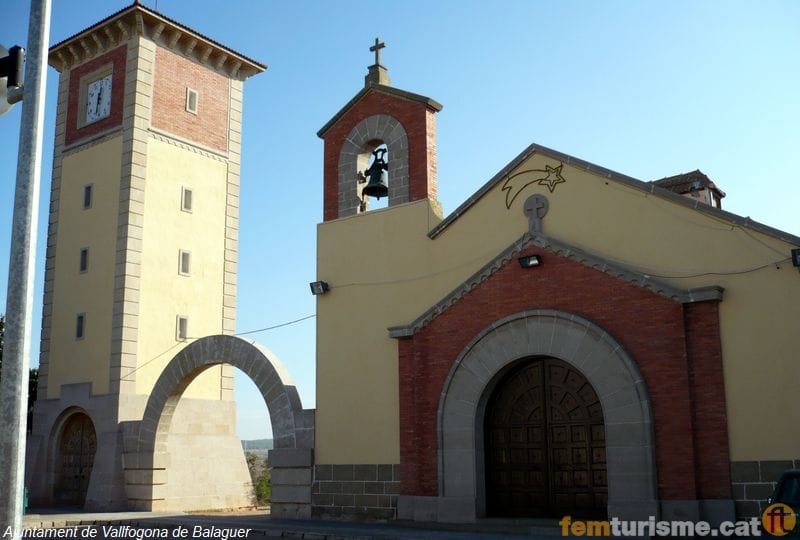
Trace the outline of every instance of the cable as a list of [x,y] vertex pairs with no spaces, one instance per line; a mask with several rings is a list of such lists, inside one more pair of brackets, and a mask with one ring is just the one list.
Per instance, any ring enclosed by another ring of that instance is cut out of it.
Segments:
[[756,236],[752,235],[745,227],[739,227],[746,235],[755,241],[759,243],[776,253],[780,255],[784,255],[785,253],[768,244],[760,239]]
[[147,361],[126,374],[117,381],[124,381],[133,382],[125,378],[130,376],[140,369],[151,363],[170,351],[185,342],[178,341],[174,344],[153,358]]
[[677,279],[699,277],[711,275],[723,276],[744,274],[764,269],[772,266],[776,266],[780,264],[791,260],[791,256],[786,258],[772,262],[753,268],[745,270],[725,272],[707,272],[690,275],[660,275],[650,273],[646,274],[650,277],[665,278]]
[[434,277],[451,272],[484,260],[491,260],[490,257],[497,255],[498,251],[492,251],[483,254],[458,265],[451,267],[429,274],[420,275],[408,278],[369,282],[352,282],[339,285],[331,284],[331,289],[340,288],[344,288],[352,286],[365,286],[384,285],[411,282]]
[[[185,344],[187,345],[190,340],[202,339],[198,337],[187,337],[185,341],[179,341],[174,344],[156,356],[135,368],[116,381],[126,381],[133,382],[125,378],[127,377],[163,356],[173,349],[180,345]],[[294,320],[267,327],[259,329],[233,334],[235,336],[240,336],[257,333],[295,324],[311,318],[316,317],[316,314],[313,314]]]
[[237,333],[233,335],[237,336],[242,336],[262,332],[278,328],[287,326],[301,322],[311,318],[317,317],[315,313],[301,318],[294,320],[278,324],[273,326],[267,327],[260,329]]

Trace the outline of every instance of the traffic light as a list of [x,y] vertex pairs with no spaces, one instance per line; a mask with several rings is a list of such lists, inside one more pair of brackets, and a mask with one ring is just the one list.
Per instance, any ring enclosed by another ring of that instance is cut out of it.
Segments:
[[10,88],[22,86],[23,80],[23,70],[25,51],[22,47],[14,46],[8,50],[8,55],[0,59],[0,78],[7,77],[6,87]]

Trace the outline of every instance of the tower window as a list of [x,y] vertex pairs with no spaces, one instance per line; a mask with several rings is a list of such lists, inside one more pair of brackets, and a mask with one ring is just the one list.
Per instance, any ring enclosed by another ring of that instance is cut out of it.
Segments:
[[186,276],[190,275],[191,253],[183,250],[179,250],[179,274]]
[[88,271],[88,266],[89,248],[87,247],[85,248],[81,248],[80,252],[80,256],[79,271],[83,273]]
[[181,210],[188,212],[192,212],[192,197],[193,193],[191,188],[183,187],[181,197]]
[[85,334],[85,320],[86,316],[85,313],[79,313],[76,318],[76,339],[83,339]]
[[176,341],[185,341],[188,336],[188,318],[180,315],[177,317],[176,332]]
[[187,88],[186,95],[186,111],[193,114],[197,114],[198,102],[198,93],[195,89]]
[[93,188],[93,184],[89,184],[84,186],[83,193],[83,209],[87,209],[91,208],[92,204]]

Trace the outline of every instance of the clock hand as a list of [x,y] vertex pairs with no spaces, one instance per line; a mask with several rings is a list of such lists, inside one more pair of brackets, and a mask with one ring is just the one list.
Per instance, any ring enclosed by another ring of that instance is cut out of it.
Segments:
[[102,85],[99,89],[97,96],[97,100],[95,108],[96,112],[99,112],[100,105],[101,101],[102,91],[103,93],[103,89]]

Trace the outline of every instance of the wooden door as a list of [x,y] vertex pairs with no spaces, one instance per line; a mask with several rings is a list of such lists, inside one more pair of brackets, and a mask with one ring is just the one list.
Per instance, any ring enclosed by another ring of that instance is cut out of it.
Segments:
[[582,374],[563,361],[548,358],[528,361],[510,373],[498,384],[487,406],[485,431],[487,513],[493,515],[539,517],[559,517],[567,514],[578,517],[602,517],[606,515],[607,494],[604,429],[601,405],[594,390]]
[[83,506],[86,498],[97,443],[95,430],[89,417],[81,412],[70,417],[65,424],[59,446],[59,474],[55,496],[57,501],[62,504]]

